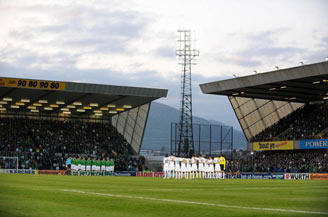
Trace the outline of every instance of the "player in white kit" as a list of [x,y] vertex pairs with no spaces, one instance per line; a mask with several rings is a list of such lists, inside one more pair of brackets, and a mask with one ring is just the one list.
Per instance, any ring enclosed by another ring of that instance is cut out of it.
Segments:
[[208,173],[209,177],[207,178],[212,178],[210,179],[214,178],[214,162],[211,157],[210,157],[208,161]]
[[221,179],[222,177],[221,168],[219,163],[220,163],[219,159],[218,158],[214,158],[215,172],[215,178],[217,179]]
[[163,165],[164,179],[168,179],[169,177],[169,162],[170,160],[168,156],[166,155],[167,156],[163,158]]
[[182,158],[181,161],[181,178],[186,178],[187,168],[187,159],[186,158]]
[[204,167],[205,175],[205,179],[208,179],[209,177],[209,159],[205,159]]
[[197,177],[197,173],[198,169],[197,164],[198,158],[194,157],[192,157],[191,160],[191,175],[190,173],[191,177],[190,175],[191,179],[192,179]]
[[205,178],[205,164],[204,166],[205,162],[206,159],[204,157],[200,156],[199,161],[198,170],[199,178]]
[[192,168],[191,159],[189,158],[187,158],[187,179],[191,178],[191,174]]
[[181,169],[180,164],[181,158],[177,157],[175,159],[175,175],[176,173],[175,178],[178,179],[182,178],[181,173]]
[[170,156],[169,159],[169,178],[175,178],[175,158],[174,156]]

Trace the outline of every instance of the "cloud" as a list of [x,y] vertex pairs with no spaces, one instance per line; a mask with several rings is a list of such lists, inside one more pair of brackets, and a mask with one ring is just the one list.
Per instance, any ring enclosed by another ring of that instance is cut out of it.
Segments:
[[175,50],[174,48],[166,47],[160,47],[162,48],[158,48],[155,52],[155,54],[161,57],[171,58],[175,58],[176,56]]
[[[176,29],[189,27],[196,32],[200,54],[198,65],[192,68],[194,103],[194,112],[211,119],[218,117],[223,120],[234,122],[235,118],[228,102],[225,97],[202,95],[198,84],[225,79],[235,73],[239,76],[252,73],[255,68],[258,72],[272,70],[276,64],[281,68],[297,65],[300,60],[306,63],[323,60],[327,53],[328,41],[326,3],[292,2],[280,1],[273,3],[269,1],[256,1],[252,3],[236,1],[206,1],[201,5],[196,1],[181,0],[177,2],[160,0],[156,1],[116,0],[79,1],[73,4],[69,1],[60,1],[41,0],[21,1],[11,0],[0,3],[0,39],[0,76],[27,77],[54,80],[62,80],[135,86],[169,88],[169,97],[160,101],[179,108],[181,69],[175,57]],[[305,21],[300,19],[304,14],[308,14]]]
[[278,40],[276,38],[281,34],[285,33],[289,31],[289,29],[278,29],[276,30],[266,31],[255,34],[251,34],[247,36],[247,40],[250,41],[249,47],[239,52],[239,55],[249,58],[259,57],[270,58],[282,57],[286,58],[290,58],[300,53],[306,52],[306,49],[301,48],[297,47],[287,46],[280,46],[276,44]]

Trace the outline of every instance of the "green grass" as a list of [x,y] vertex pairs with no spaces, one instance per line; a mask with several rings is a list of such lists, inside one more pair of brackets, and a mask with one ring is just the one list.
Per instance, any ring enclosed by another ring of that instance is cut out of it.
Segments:
[[[59,217],[65,216],[74,217],[81,217],[88,216],[92,217],[121,216],[145,217],[150,216],[175,216],[179,217],[206,216],[324,216],[326,214],[301,213],[289,212],[285,210],[301,210],[311,212],[321,212],[328,213],[328,181],[284,180],[164,180],[160,178],[116,177],[78,177],[47,175],[28,175],[0,174],[0,217],[26,216]],[[164,199],[236,206],[240,207],[225,207],[202,204],[180,203],[164,200],[154,200],[157,199]],[[257,210],[247,209],[247,207],[283,209],[286,211],[270,210]],[[63,189],[81,191],[85,193],[63,191]],[[134,197],[123,197],[114,195],[125,195]],[[103,195],[96,194],[94,193],[103,193]],[[148,198],[156,198],[151,200]]]

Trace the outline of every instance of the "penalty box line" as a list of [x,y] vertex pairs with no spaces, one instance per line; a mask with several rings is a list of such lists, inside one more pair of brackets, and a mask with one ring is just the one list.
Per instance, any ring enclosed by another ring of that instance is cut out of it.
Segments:
[[309,211],[301,210],[284,209],[274,208],[267,208],[253,207],[249,207],[230,205],[219,204],[202,202],[190,201],[178,200],[170,199],[166,199],[147,197],[140,196],[122,195],[119,194],[101,193],[84,191],[71,189],[60,189],[60,191],[78,193],[92,195],[102,196],[115,197],[122,198],[137,199],[148,200],[166,202],[178,203],[189,204],[212,206],[228,208],[239,209],[257,210],[268,211],[285,212],[294,213],[313,214],[324,215],[328,215],[328,212]]

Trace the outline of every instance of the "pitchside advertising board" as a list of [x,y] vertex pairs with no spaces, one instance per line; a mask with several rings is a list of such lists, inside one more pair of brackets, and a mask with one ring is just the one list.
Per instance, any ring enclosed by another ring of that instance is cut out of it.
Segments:
[[0,173],[13,174],[37,174],[37,170],[33,170],[21,169],[2,169],[1,168]]
[[254,142],[253,145],[253,150],[255,151],[259,151],[276,150],[290,150],[294,149],[294,141],[272,141],[268,142]]
[[281,174],[275,173],[241,173],[240,176],[241,179],[284,179],[284,175],[282,172]]
[[300,149],[328,149],[328,139],[315,139],[313,140],[300,140]]

